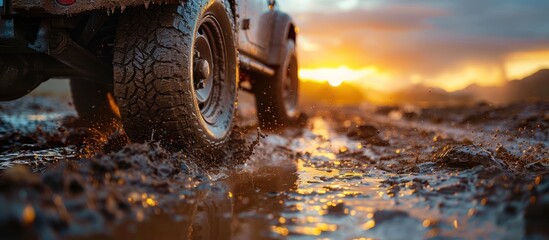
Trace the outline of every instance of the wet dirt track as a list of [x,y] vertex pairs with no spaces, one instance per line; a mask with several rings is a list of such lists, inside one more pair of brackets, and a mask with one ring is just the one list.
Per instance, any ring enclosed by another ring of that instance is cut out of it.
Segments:
[[252,107],[240,103],[239,126],[227,151],[227,157],[213,164],[207,164],[185,152],[169,153],[154,143],[146,145],[128,144],[123,132],[103,134],[96,130],[81,127],[66,99],[28,97],[17,101],[0,104],[0,165],[3,169],[0,187],[0,231],[9,238],[136,239],[277,239],[284,238],[307,239],[356,239],[360,238],[405,239],[434,238],[542,239],[548,237],[549,189],[549,155],[547,150],[549,141],[549,103],[519,104],[498,107],[484,104],[454,108],[377,107],[366,105],[359,107],[314,107],[307,110],[309,118],[303,127],[290,128],[280,132],[257,132]]

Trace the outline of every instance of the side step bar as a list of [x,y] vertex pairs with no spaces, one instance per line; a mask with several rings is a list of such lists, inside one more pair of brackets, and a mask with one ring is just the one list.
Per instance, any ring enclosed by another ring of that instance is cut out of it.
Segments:
[[240,54],[239,57],[240,66],[244,69],[260,73],[265,75],[271,77],[275,75],[275,70],[265,65],[259,61],[248,57],[244,55]]

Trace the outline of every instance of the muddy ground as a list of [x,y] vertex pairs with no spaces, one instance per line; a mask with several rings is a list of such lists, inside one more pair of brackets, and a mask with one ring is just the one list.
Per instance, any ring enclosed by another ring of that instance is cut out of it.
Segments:
[[240,105],[237,127],[224,157],[212,164],[192,156],[192,145],[177,153],[165,151],[158,143],[131,144],[121,130],[108,134],[82,126],[67,97],[30,97],[0,104],[0,230],[2,238],[43,239],[189,239],[318,239],[355,239],[360,238],[403,239],[433,238],[544,239],[549,237],[549,102],[521,103],[499,106],[482,103],[472,106],[423,108],[412,106],[377,107],[365,104],[361,106],[308,106],[303,108],[309,117],[301,127],[292,127],[276,133],[257,129],[253,105],[244,101]]

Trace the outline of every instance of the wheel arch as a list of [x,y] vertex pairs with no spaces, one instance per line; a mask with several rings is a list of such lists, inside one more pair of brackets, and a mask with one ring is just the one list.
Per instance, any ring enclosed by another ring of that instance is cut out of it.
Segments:
[[288,39],[293,39],[297,46],[297,28],[293,20],[288,14],[278,11],[277,10],[274,25],[272,39],[270,45],[270,49],[267,64],[273,66],[280,65],[284,61],[285,57],[285,53],[286,43]]
[[[239,22],[239,16],[237,11],[238,5],[236,1],[237,0],[229,0],[230,7],[233,15],[233,18],[235,26],[235,32],[237,32],[239,28],[238,24]],[[237,36],[238,37],[238,34],[234,34]],[[237,40],[238,43],[238,38]]]

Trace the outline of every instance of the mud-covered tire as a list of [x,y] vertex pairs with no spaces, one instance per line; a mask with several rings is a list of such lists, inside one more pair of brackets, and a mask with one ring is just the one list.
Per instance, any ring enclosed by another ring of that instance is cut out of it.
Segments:
[[[146,9],[142,8],[129,9],[122,15],[118,26],[114,49],[114,92],[121,112],[122,122],[126,133],[133,142],[159,141],[174,150],[189,149],[196,154],[215,156],[227,141],[233,126],[233,116],[236,108],[237,74],[237,54],[234,21],[229,1],[215,0],[194,0],[175,5],[161,5]],[[208,106],[213,106],[210,112],[204,112],[204,104],[200,105],[197,93],[204,87],[198,87],[195,66],[198,62],[196,39],[204,34],[206,30],[212,46],[216,46],[215,53],[210,70],[211,90],[208,100]],[[201,29],[206,23],[216,30]]]
[[294,39],[288,39],[286,45],[285,60],[276,69],[275,75],[270,78],[257,80],[253,86],[256,102],[258,116],[261,127],[269,129],[284,127],[295,123],[298,117],[298,92],[299,86],[297,57],[295,43]]
[[120,115],[119,111],[114,99],[112,87],[80,79],[71,79],[70,82],[71,95],[73,100],[74,107],[80,119],[87,125],[94,128],[110,130],[113,125],[113,121],[117,121],[119,119]]

